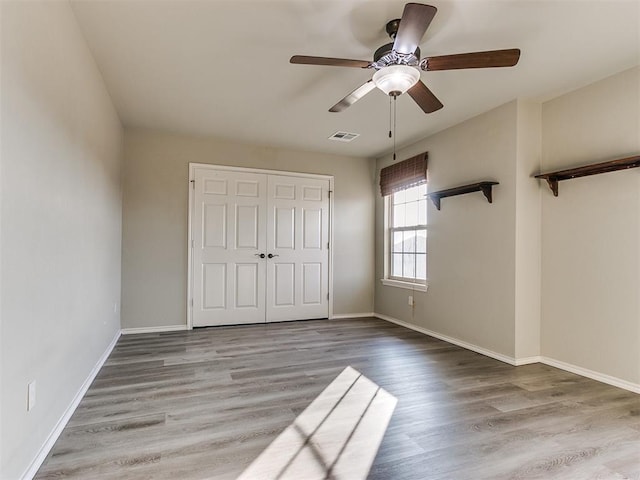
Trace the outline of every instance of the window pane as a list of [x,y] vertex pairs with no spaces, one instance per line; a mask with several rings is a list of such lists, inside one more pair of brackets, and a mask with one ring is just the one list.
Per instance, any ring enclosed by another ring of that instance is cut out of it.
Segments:
[[416,233],[415,231],[405,231],[404,234],[403,252],[415,252]]
[[419,190],[420,186],[418,186],[407,189],[405,192],[406,192],[406,202],[410,202],[418,200]]
[[405,218],[405,203],[400,205],[394,205],[393,210],[393,222],[392,227],[403,227],[406,225]]
[[426,230],[418,230],[416,233],[416,252],[421,253],[426,253],[426,238],[427,234]]
[[418,202],[412,202],[406,204],[405,217],[405,225],[409,226],[418,224]]
[[391,276],[400,277],[402,277],[402,254],[394,254],[392,255],[391,270]]
[[411,281],[425,281],[427,276],[426,253],[427,233],[425,228],[416,228],[417,225],[427,226],[427,185],[423,184],[392,194],[390,200],[390,208],[388,213],[391,217],[389,224],[389,263],[387,276]]
[[393,239],[392,252],[402,252],[403,244],[403,232],[393,232]]
[[393,203],[394,205],[405,202],[406,194],[404,189],[400,191],[393,194]]
[[416,279],[422,280],[426,280],[426,255],[424,254],[417,254],[416,257]]
[[418,202],[418,224],[422,225],[426,225],[427,223],[427,207],[426,200],[422,200]]
[[403,254],[403,277],[408,278],[415,278],[415,254]]

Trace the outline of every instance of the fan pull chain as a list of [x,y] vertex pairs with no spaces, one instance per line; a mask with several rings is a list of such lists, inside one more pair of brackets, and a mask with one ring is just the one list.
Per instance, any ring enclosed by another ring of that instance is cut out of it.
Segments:
[[392,103],[391,96],[389,96],[389,138],[392,138]]
[[396,122],[397,102],[397,95],[394,95],[393,98],[393,160],[396,160],[396,126],[397,120]]

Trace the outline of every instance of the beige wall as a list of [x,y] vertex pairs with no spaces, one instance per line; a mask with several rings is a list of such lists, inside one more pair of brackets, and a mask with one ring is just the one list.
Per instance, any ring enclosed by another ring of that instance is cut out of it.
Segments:
[[374,269],[373,236],[374,206],[372,180],[373,162],[366,159],[286,150],[234,143],[212,138],[200,138],[138,130],[127,130],[125,137],[125,162],[123,207],[122,320],[124,329],[186,324],[187,272],[188,172],[190,162],[334,175],[334,314],[368,313],[373,310],[373,273]]
[[[542,273],[542,355],[639,384],[640,380],[640,178],[638,170],[630,170],[571,180],[559,183],[559,195],[556,199],[546,187],[542,194]],[[628,156],[640,153],[640,69],[635,68],[542,104],[542,156],[543,170],[548,171]]]
[[[121,151],[122,129],[98,71],[79,31],[68,2],[5,2],[1,4],[2,49],[1,54],[1,170],[0,250],[2,262],[1,273],[1,439],[0,478],[9,480],[20,478],[26,471],[103,354],[120,329],[119,315],[113,311],[120,298],[121,190]],[[36,406],[30,412],[26,412],[27,384],[34,379],[37,387]]]
[[[378,189],[376,193],[376,313],[383,314],[509,357],[514,357],[515,261],[515,160],[517,152],[516,129],[518,106],[515,101],[434,135],[398,152],[399,160],[424,151],[429,151],[429,191],[486,180],[494,180],[501,183],[493,189],[493,204],[489,204],[481,192],[443,199],[440,212],[429,201],[428,214],[428,267],[429,287],[426,293],[381,285],[379,281],[383,276],[383,202]],[[392,162],[388,156],[378,161],[378,171]],[[415,307],[409,307],[407,301],[410,294],[414,295]]]
[[529,101],[518,100],[517,127],[517,147],[515,184],[516,188],[515,229],[516,240],[515,261],[516,269],[515,276],[515,358],[520,360],[540,356],[540,314],[541,254],[541,190],[540,183],[531,177],[540,172],[541,158],[541,104]]

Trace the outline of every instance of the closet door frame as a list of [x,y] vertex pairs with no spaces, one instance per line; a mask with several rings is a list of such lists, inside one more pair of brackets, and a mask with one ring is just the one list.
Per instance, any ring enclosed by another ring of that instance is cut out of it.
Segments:
[[229,171],[277,175],[323,179],[329,181],[329,241],[328,264],[328,290],[329,294],[328,305],[328,318],[333,319],[333,251],[334,239],[333,235],[334,229],[333,217],[334,207],[334,177],[330,175],[316,174],[276,170],[251,168],[212,164],[194,163],[189,163],[188,188],[188,216],[187,249],[188,254],[187,310],[187,330],[193,330],[193,276],[194,272],[193,257],[193,248],[194,244],[193,231],[195,176],[195,169],[209,169],[223,171]]

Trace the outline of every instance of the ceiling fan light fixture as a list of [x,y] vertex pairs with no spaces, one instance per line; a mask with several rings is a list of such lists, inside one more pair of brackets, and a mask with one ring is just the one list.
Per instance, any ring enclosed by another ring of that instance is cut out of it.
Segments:
[[388,95],[396,96],[404,93],[418,82],[420,78],[420,71],[414,67],[403,65],[391,65],[378,70],[373,76],[373,81],[376,87]]

